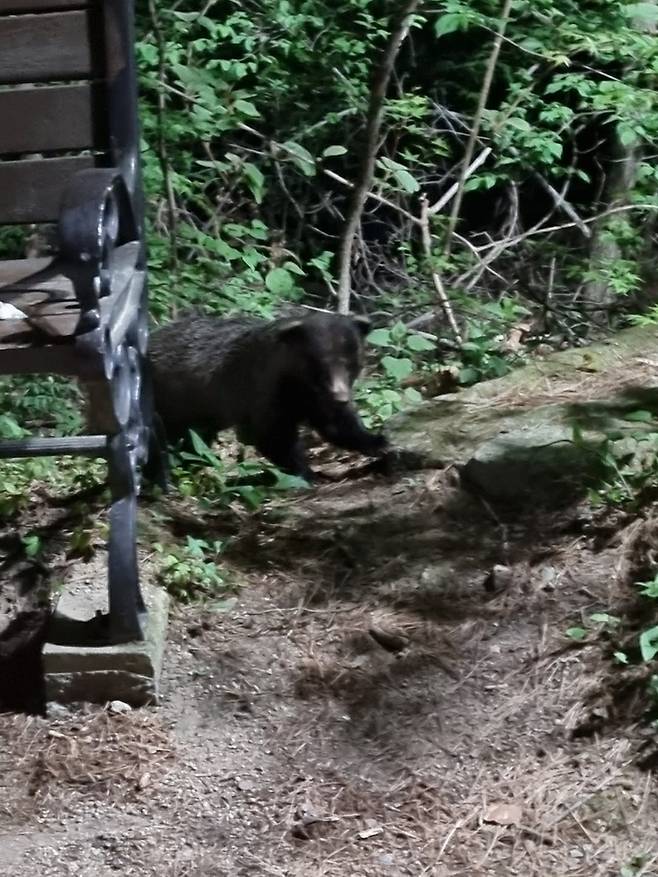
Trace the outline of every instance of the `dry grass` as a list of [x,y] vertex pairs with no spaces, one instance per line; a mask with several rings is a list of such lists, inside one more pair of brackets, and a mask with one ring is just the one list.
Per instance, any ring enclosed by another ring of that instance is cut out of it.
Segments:
[[[647,856],[645,869],[658,859],[658,848],[653,827],[657,810],[650,775],[639,788],[627,776],[630,743],[626,741],[608,741],[582,753],[555,753],[539,761],[534,757],[521,758],[506,768],[489,773],[483,770],[471,794],[462,801],[452,825],[442,839],[433,842],[431,858],[436,854],[435,864],[420,872],[430,874],[440,861],[448,863],[446,875],[471,874],[576,875],[586,877],[619,873],[620,866],[643,854]],[[505,808],[495,806],[504,803]]]
[[39,799],[64,793],[73,786],[82,789],[87,793],[120,797],[146,787],[154,776],[162,772],[173,758],[174,752],[169,736],[163,729],[159,719],[145,711],[115,714],[105,710],[95,710],[89,713],[48,721],[31,716],[0,715],[0,740],[2,744],[2,755],[0,759],[4,784],[11,785],[19,783],[23,790],[25,799]]
[[[580,378],[574,381],[572,376],[556,376],[552,371],[548,371],[543,388],[534,384],[527,388],[515,385],[506,390],[499,390],[482,398],[481,404],[487,407],[492,405],[511,410],[517,408],[536,408],[552,404],[562,404],[585,399],[589,402],[617,397],[627,389],[631,390],[646,383],[646,368],[640,360],[636,371],[626,363],[622,366],[612,366],[601,372],[588,373],[583,369],[576,372]],[[542,367],[537,363],[535,366],[539,371]]]

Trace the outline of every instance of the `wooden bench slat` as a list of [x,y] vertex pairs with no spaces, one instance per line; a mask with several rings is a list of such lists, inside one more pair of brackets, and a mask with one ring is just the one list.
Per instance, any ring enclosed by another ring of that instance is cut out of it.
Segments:
[[[29,259],[0,261],[0,301],[10,303],[27,313],[26,309],[41,303],[67,302],[75,299],[73,280],[75,267],[57,258],[34,258]],[[140,242],[132,241],[116,248],[111,255],[108,267],[112,277],[112,294],[103,301],[111,300],[115,293],[121,293],[127,286],[131,278],[136,272],[140,249]]]
[[[43,334],[61,341],[72,336],[77,326],[80,310],[69,277],[59,269],[67,270],[62,261],[45,259],[0,261],[0,301],[9,301],[25,314],[25,318],[0,320],[0,346],[23,345],[43,340]],[[101,320],[111,328],[113,343],[121,343],[141,299],[144,282],[144,271],[135,270],[141,246],[136,242],[130,242],[116,249],[112,260],[114,264],[112,294],[101,300]],[[42,291],[38,291],[36,279],[43,284]]]
[[66,12],[0,17],[0,83],[8,84],[56,80],[89,79],[102,70],[102,47],[90,44],[90,33],[99,32],[98,28],[91,28],[89,20],[91,13],[86,11],[72,11]]
[[27,320],[16,319],[14,320],[0,320],[0,345],[19,344],[24,344],[29,342],[34,334],[33,330]]
[[67,311],[63,311],[59,313],[48,313],[38,314],[28,320],[17,319],[13,320],[0,320],[0,344],[6,346],[13,343],[20,345],[34,341],[38,339],[43,343],[43,335],[60,340],[73,336],[79,320],[79,308],[73,303]]
[[67,9],[82,9],[92,4],[93,0],[0,0],[0,14],[21,13],[34,13]]
[[11,224],[57,221],[62,193],[72,175],[81,170],[94,167],[96,163],[93,156],[74,156],[70,157],[20,161],[0,162],[0,223]]
[[57,313],[44,312],[30,317],[29,324],[50,337],[60,339],[73,336],[80,316],[80,311],[76,304],[71,304],[68,311]]
[[57,273],[55,268],[56,260],[50,257],[42,257],[38,258],[0,261],[0,300],[5,300],[3,296],[3,287],[25,284],[27,289],[33,289],[32,283],[40,285],[41,276],[50,269],[50,274]]
[[22,88],[0,91],[0,154],[45,152],[59,150],[73,150],[94,147],[101,148],[107,145],[106,120],[101,108],[103,90],[101,85],[81,84],[77,85],[50,86],[26,89]]

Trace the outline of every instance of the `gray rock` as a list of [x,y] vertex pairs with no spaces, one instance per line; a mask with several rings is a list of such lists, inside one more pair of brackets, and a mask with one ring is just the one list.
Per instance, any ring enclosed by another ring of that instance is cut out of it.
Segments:
[[479,447],[461,470],[462,479],[464,484],[491,499],[509,502],[524,502],[535,500],[543,505],[551,505],[568,499],[582,489],[584,479],[599,463],[599,451],[606,437],[601,435],[589,436],[587,441],[574,443],[571,430],[548,423],[544,425],[520,427],[517,431],[499,435]]
[[132,707],[127,703],[123,701],[119,700],[114,700],[109,703],[108,708],[109,711],[115,714],[124,714],[128,713],[132,711]]
[[600,473],[602,443],[610,440],[632,452],[638,448],[634,436],[643,431],[656,430],[655,421],[641,422],[627,417],[639,410],[658,416],[658,332],[655,327],[636,327],[617,334],[612,341],[550,354],[501,378],[484,382],[452,395],[438,397],[391,419],[386,426],[393,445],[404,449],[403,459],[441,462],[459,468],[462,484],[488,499],[511,503],[549,505],[560,504],[583,493],[585,484]]
[[[168,618],[169,597],[161,588],[149,587],[144,590],[149,612],[145,641],[104,646],[86,646],[44,644],[43,657],[47,700],[60,703],[81,702],[102,703],[120,701],[129,707],[157,703],[159,678],[162,664]],[[104,580],[81,591],[73,591],[62,598],[58,607],[59,612],[72,618],[87,617],[108,598]]]

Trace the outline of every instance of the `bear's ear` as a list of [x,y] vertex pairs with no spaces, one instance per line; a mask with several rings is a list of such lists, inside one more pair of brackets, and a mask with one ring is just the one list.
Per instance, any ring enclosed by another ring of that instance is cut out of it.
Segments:
[[298,319],[290,319],[282,322],[279,326],[277,332],[278,338],[284,341],[293,341],[298,340],[304,335],[304,324],[302,320]]
[[372,326],[370,319],[364,315],[354,315],[352,318],[354,324],[363,337],[367,336],[371,330]]

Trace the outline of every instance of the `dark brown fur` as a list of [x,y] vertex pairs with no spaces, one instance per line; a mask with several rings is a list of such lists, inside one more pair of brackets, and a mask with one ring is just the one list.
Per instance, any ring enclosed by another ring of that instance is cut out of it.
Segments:
[[150,356],[152,367],[156,408],[170,439],[177,439],[193,429],[210,442],[219,431],[234,427],[240,441],[253,446],[266,458],[288,472],[307,477],[311,476],[298,434],[303,423],[311,426],[329,443],[368,455],[377,455],[387,448],[384,436],[369,432],[363,425],[351,401],[351,388],[363,365],[363,341],[369,326],[366,320],[318,312],[299,318],[286,318],[270,322],[248,317],[234,319],[194,316],[178,319],[152,334]]

